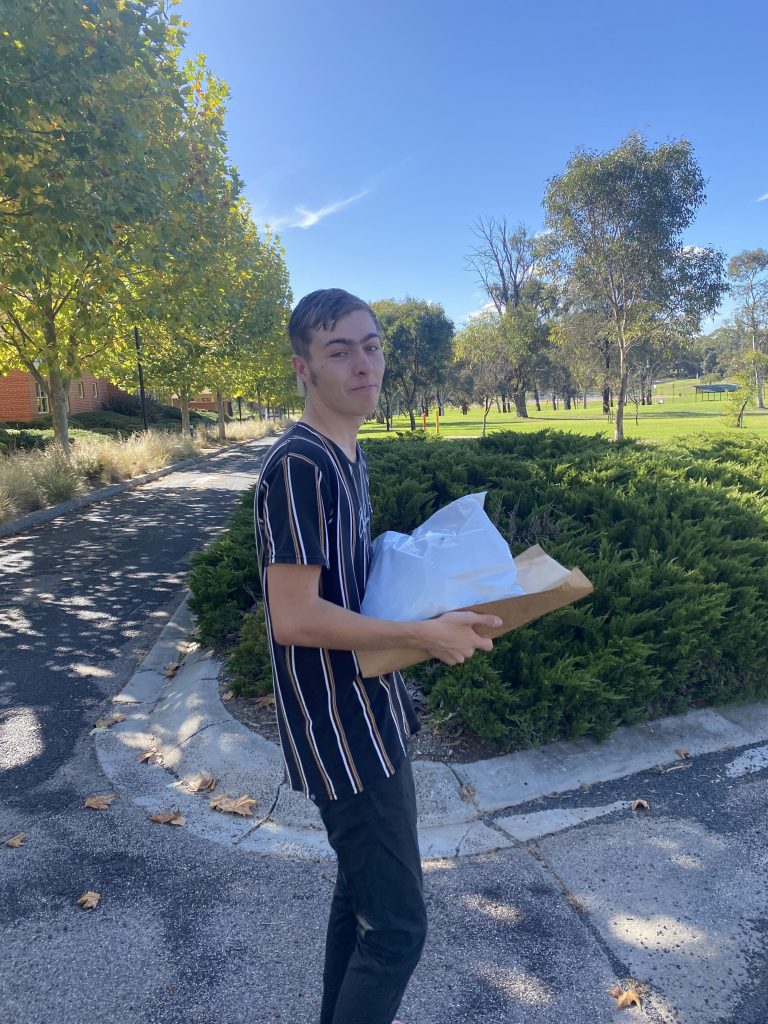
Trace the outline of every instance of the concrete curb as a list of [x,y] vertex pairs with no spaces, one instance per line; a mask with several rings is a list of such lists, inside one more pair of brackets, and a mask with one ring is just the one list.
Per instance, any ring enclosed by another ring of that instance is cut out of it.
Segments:
[[[186,597],[125,689],[112,700],[127,715],[124,722],[96,733],[96,749],[100,764],[117,789],[150,813],[178,808],[187,820],[187,828],[201,837],[259,854],[317,859],[333,858],[315,804],[285,786],[280,748],[232,718],[219,696],[219,663],[192,640],[194,624]],[[677,750],[684,749],[691,756],[768,741],[768,703],[694,711],[629,728],[619,728],[602,744],[586,740],[544,746],[466,765],[414,761],[421,853],[425,859],[455,857],[490,852],[556,832],[605,815],[627,813],[628,802],[514,813],[514,808],[540,798],[577,791],[594,784],[629,776],[680,760]],[[209,806],[210,794],[191,792],[189,783],[202,772],[218,779],[215,795],[255,798],[254,817],[239,817],[214,811]],[[154,763],[139,763],[139,754],[154,747],[160,758]]]
[[242,442],[236,442],[223,448],[187,459],[148,473],[77,496],[64,502],[32,512],[0,525],[0,539],[22,533],[31,528],[45,524],[71,512],[133,489],[175,472],[184,470],[204,461],[209,461],[236,449],[252,444],[267,446],[273,442],[274,438],[269,439],[254,439]]

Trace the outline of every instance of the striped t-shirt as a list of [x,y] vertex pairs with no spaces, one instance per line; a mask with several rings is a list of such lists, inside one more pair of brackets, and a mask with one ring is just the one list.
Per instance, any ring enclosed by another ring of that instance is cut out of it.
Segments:
[[354,652],[277,644],[271,627],[267,567],[274,563],[320,565],[320,597],[359,613],[370,564],[370,505],[366,461],[359,445],[355,463],[335,443],[301,421],[289,429],[271,448],[261,472],[255,498],[256,539],[263,587],[279,730],[287,777],[291,787],[321,801],[356,794],[377,779],[392,776],[405,752],[407,739],[420,726],[399,673],[364,679]]

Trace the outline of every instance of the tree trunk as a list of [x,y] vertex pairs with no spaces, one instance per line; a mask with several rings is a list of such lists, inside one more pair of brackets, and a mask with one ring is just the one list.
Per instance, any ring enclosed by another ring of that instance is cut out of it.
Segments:
[[57,366],[51,369],[49,375],[49,396],[55,440],[60,446],[66,457],[70,455],[70,447],[68,433],[68,421],[67,398],[69,381]]
[[533,395],[537,411],[537,412],[541,412],[540,394],[539,393],[537,384],[535,380],[533,382]]
[[619,358],[620,386],[616,411],[615,419],[614,440],[619,441],[624,440],[624,409],[627,401],[628,383],[628,368],[626,364],[625,353],[620,345]]
[[526,403],[526,394],[524,389],[514,392],[513,397],[516,415],[521,418],[528,418]]
[[564,396],[564,409],[567,411],[571,410],[572,406],[571,398],[570,393],[566,392]]
[[179,391],[179,402],[181,413],[181,428],[183,436],[191,437],[190,419],[189,410],[189,394],[184,391]]
[[557,393],[553,391],[551,396],[552,410],[556,412],[558,407],[557,404]]
[[409,407],[408,411],[410,420],[410,429],[415,432],[416,426],[415,413],[413,408]]
[[484,399],[484,412],[483,417],[482,436],[485,437],[486,435],[486,429],[487,419],[492,403],[492,399]]
[[224,403],[223,397],[221,392],[217,390],[216,395],[217,416],[218,438],[220,442],[226,442],[225,416]]

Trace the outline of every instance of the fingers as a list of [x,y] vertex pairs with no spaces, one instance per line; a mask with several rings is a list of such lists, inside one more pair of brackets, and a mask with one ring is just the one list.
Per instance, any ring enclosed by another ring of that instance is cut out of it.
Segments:
[[479,626],[483,626],[491,628],[497,628],[503,624],[502,619],[497,616],[488,614],[482,614],[470,611],[464,611],[460,612],[454,612],[444,613],[446,617],[450,616],[458,622],[469,625],[473,627]]
[[472,625],[481,625],[493,628],[500,627],[503,623],[502,619],[493,615],[480,615],[476,615],[476,620]]

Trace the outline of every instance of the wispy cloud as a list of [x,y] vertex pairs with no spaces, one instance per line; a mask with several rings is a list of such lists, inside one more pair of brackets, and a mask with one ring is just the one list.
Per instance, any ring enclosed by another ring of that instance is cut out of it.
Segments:
[[766,193],[760,196],[756,201],[758,202],[762,202],[768,200],[768,192],[766,192]]
[[264,213],[258,218],[270,226],[275,232],[288,228],[297,228],[306,229],[311,228],[330,215],[334,214],[368,195],[371,189],[365,188],[352,196],[313,210],[303,206],[297,206],[291,214],[268,216]]
[[268,223],[273,230],[277,231],[287,228],[309,229],[327,217],[364,198],[379,188],[386,179],[399,171],[413,160],[415,154],[410,154],[372,175],[356,194],[316,209],[310,209],[304,205],[296,206],[291,214],[267,216],[263,206],[259,208],[258,218],[260,222]]
[[313,211],[300,206],[296,208],[296,213],[301,215],[301,218],[288,225],[291,227],[307,229],[314,226],[321,220],[331,215],[361,199],[368,194],[368,190],[365,189],[349,197]]

